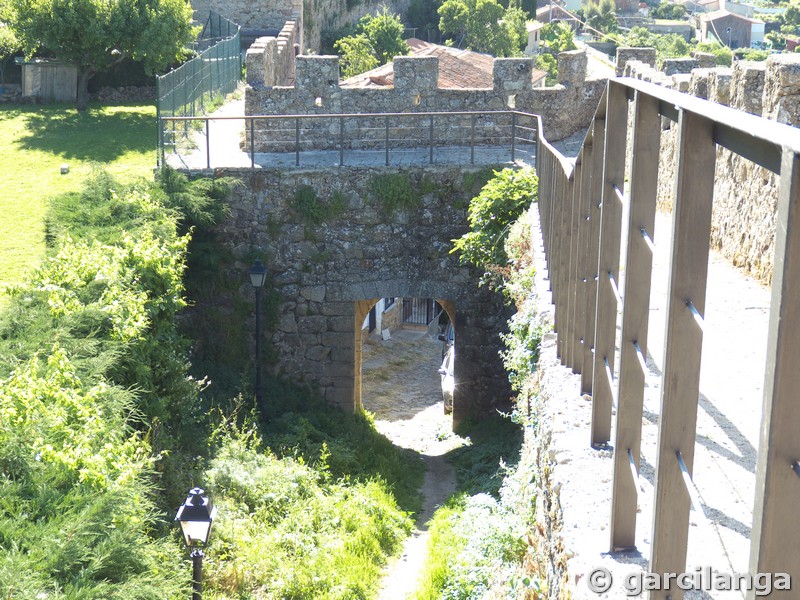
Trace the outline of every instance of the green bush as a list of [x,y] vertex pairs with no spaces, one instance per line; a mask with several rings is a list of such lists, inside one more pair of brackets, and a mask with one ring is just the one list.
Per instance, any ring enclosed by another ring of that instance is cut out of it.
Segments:
[[280,458],[261,448],[261,441],[254,429],[232,429],[219,436],[220,447],[205,476],[215,495],[220,516],[215,527],[215,544],[209,552],[208,586],[212,597],[225,598],[253,597],[351,599],[372,597],[377,589],[387,554],[393,553],[410,530],[412,523],[380,482],[372,481],[355,484],[333,480],[323,460],[314,468],[293,457]]
[[538,178],[531,168],[520,169],[508,168],[495,172],[495,177],[488,182],[470,204],[468,217],[470,231],[454,241],[454,248],[450,251],[459,253],[462,264],[470,263],[483,271],[482,282],[495,287],[501,287],[503,274],[507,268],[508,258],[505,248],[505,239],[511,226],[538,196]]
[[388,216],[399,210],[411,210],[417,208],[421,201],[421,194],[413,185],[408,173],[390,173],[392,174],[376,175],[371,180],[369,186],[372,196],[377,202],[379,206]]

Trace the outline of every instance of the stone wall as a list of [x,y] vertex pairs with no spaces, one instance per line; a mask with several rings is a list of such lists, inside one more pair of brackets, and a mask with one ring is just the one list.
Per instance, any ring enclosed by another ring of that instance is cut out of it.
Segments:
[[259,2],[252,0],[191,0],[191,5],[195,12],[195,19],[200,22],[204,22],[210,12],[216,13],[232,21],[240,26],[245,33],[268,30],[279,31],[287,20],[297,19],[302,21],[303,9],[303,0],[281,0],[281,2]]
[[[337,168],[306,170],[228,170],[221,174],[239,177],[244,185],[236,190],[230,217],[218,227],[218,237],[236,258],[229,271],[241,274],[240,298],[218,299],[221,304],[253,306],[253,291],[244,274],[256,256],[267,266],[276,298],[277,312],[266,319],[274,324],[266,334],[274,351],[274,371],[295,381],[311,384],[329,401],[351,411],[360,405],[360,373],[361,325],[369,309],[382,297],[417,297],[438,299],[454,318],[457,336],[455,375],[459,385],[454,411],[454,425],[485,415],[506,404],[510,396],[507,378],[498,355],[499,335],[509,315],[500,295],[478,285],[479,273],[461,265],[450,252],[452,240],[467,231],[467,202],[476,192],[465,167],[434,167],[418,168]],[[418,195],[408,208],[388,212],[375,190],[392,186],[392,182],[380,178],[397,173]],[[329,213],[319,226],[305,216],[297,199],[299,189],[308,196],[310,187],[316,203]]]
[[[717,154],[716,177],[711,238],[712,246],[720,250],[731,262],[765,283],[771,282],[774,249],[775,219],[778,184],[777,176],[724,149],[719,148]],[[766,62],[736,61],[732,67],[696,68],[687,74],[666,75],[647,64],[634,60],[621,60],[618,66],[626,75],[668,87],[744,111],[794,126],[800,125],[800,57],[786,54],[771,55]],[[659,183],[659,207],[663,210],[670,210],[674,176],[677,128],[665,119],[665,127],[662,132]]]
[[[252,86],[245,91],[245,114],[250,115],[369,113],[399,113],[459,111],[501,111],[513,107],[520,111],[541,114],[548,140],[560,140],[587,126],[594,112],[605,85],[605,80],[586,80],[586,54],[579,51],[563,53],[559,57],[559,85],[549,88],[533,88],[531,84],[532,62],[530,58],[494,59],[494,87],[477,89],[454,89],[438,88],[438,57],[397,57],[394,61],[394,86],[375,88],[340,88],[339,83],[339,58],[335,56],[298,56],[296,60],[295,86]],[[257,123],[255,134],[256,152],[294,150],[295,138],[294,122],[279,121]],[[306,119],[302,123],[303,149],[339,148],[339,121]],[[346,120],[346,139],[358,140],[362,147],[382,146],[385,138],[384,118]],[[407,142],[412,146],[427,143],[429,119],[424,118],[392,122],[392,146]],[[494,115],[481,118],[476,125],[477,142],[496,143],[501,138],[508,142],[511,116]],[[438,119],[434,125],[438,132],[447,129],[453,144],[469,144],[471,117],[465,116],[459,119]]]
[[295,57],[300,49],[300,37],[297,21],[288,19],[283,26],[277,37],[269,36],[258,37],[247,51],[245,59],[247,83],[253,87],[279,86],[292,85],[295,75]]

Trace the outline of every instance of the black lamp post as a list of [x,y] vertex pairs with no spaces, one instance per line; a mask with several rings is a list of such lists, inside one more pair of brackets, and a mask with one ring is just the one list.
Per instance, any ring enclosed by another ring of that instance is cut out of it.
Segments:
[[256,402],[259,409],[263,412],[264,408],[263,403],[263,390],[261,360],[261,291],[265,282],[267,270],[265,266],[257,259],[250,268],[249,273],[251,283],[255,290],[256,337],[255,342],[256,382]]
[[179,508],[175,518],[179,523],[187,547],[192,549],[191,556],[193,564],[193,591],[192,600],[201,600],[202,588],[202,563],[204,555],[201,546],[205,546],[208,542],[212,523],[217,509],[211,507],[209,499],[203,495],[204,491],[200,488],[193,488],[183,505]]
[[728,48],[731,49],[731,27],[727,27],[726,30],[726,31],[728,35]]

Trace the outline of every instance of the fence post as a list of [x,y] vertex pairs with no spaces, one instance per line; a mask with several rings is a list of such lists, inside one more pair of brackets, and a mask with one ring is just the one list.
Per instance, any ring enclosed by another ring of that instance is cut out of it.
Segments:
[[593,330],[586,330],[587,296],[587,288],[588,282],[586,278],[588,257],[587,250],[590,244],[591,221],[588,216],[591,209],[592,190],[591,177],[594,159],[595,143],[592,135],[585,140],[581,153],[580,192],[577,218],[579,223],[576,238],[577,259],[575,267],[576,288],[575,309],[575,353],[574,358],[576,371],[582,374],[587,368],[591,369],[591,362],[586,359],[585,347],[589,345],[589,333],[593,339]]
[[[797,400],[797,392],[800,387],[800,338],[797,334],[798,320],[797,308],[800,304],[800,184],[800,157],[784,148],[781,166],[772,288],[761,433],[756,468],[756,492],[751,539],[750,568],[752,573],[786,573],[791,576],[793,587],[800,581],[800,567],[796,558],[800,555],[800,523],[796,509],[800,500],[800,479],[796,463],[800,458],[800,404]],[[747,593],[748,600],[755,598],[752,590]]]
[[515,152],[516,144],[515,146],[516,138],[516,112],[512,112],[511,137],[511,162],[514,163],[515,161]]
[[250,138],[251,160],[251,168],[254,169],[255,167],[255,138],[254,133],[255,129],[254,127],[255,119],[251,117],[250,120]]
[[300,166],[300,121],[299,117],[295,117],[295,166]]
[[614,186],[623,187],[627,130],[627,98],[625,88],[610,81],[608,86],[606,116],[604,162],[602,178],[601,222],[600,241],[597,274],[597,305],[595,323],[593,376],[592,387],[592,411],[591,442],[593,446],[606,444],[610,439],[613,391],[614,383],[606,373],[614,373],[614,359],[616,343],[617,301],[611,278],[619,282],[620,246],[622,207],[615,191]]
[[[475,126],[476,118],[474,113],[471,118],[470,143],[470,164],[474,166],[475,148]],[[537,155],[538,158],[538,152]]]
[[385,166],[389,167],[389,120],[388,116],[384,117],[385,129]]
[[434,141],[434,117],[431,113],[429,124],[429,164],[433,164],[433,155],[434,149],[433,151]]
[[617,412],[610,530],[612,551],[634,548],[638,498],[637,483],[632,477],[628,454],[629,450],[638,474],[640,463],[640,449],[646,364],[649,305],[653,256],[642,231],[652,238],[656,209],[661,120],[659,115],[657,99],[637,92],[634,117],[630,196],[626,253],[625,296],[622,327],[619,387],[619,401]]
[[210,142],[210,121],[208,117],[205,120],[206,145],[207,163],[207,169],[211,169]]
[[339,162],[339,166],[344,166],[344,117],[339,116],[339,155],[340,153]]
[[566,353],[566,360],[565,364],[575,372],[580,372],[575,366],[576,345],[575,341],[576,333],[575,309],[577,297],[577,271],[576,267],[578,251],[577,245],[578,235],[580,206],[580,186],[583,167],[579,156],[574,164],[572,177],[567,179],[566,184],[568,189],[567,206],[569,213],[569,220],[567,237],[569,245],[567,252],[568,258],[565,276],[566,292],[565,302],[567,329],[565,333]]
[[581,394],[592,394],[592,387],[594,364],[594,339],[596,315],[597,281],[597,270],[601,219],[600,200],[602,193],[602,168],[604,160],[605,144],[605,107],[602,114],[595,117],[592,128],[593,147],[591,171],[591,182],[589,192],[589,204],[587,212],[588,222],[588,239],[586,255],[586,269],[584,276],[586,283],[586,314],[584,330],[585,334],[583,365],[581,376]]
[[157,167],[162,167],[164,164],[164,147],[163,124],[161,120],[161,103],[160,88],[161,80],[160,76],[156,76],[156,120],[158,129],[157,134],[157,141],[158,145],[157,154]]
[[[676,453],[680,452],[690,475],[693,468],[702,342],[702,330],[690,309],[691,305],[700,315],[704,314],[709,248],[709,242],[716,156],[712,122],[702,117],[682,110],[679,114],[675,185],[673,197],[673,218],[672,249],[667,311],[667,319],[656,469],[654,511],[650,571],[659,574],[685,572],[690,502]],[[672,581],[669,590],[650,591],[650,600],[681,600],[684,592]]]

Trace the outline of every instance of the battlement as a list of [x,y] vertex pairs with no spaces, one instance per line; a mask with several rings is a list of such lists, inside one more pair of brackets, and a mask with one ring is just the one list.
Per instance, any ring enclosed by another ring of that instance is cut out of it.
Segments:
[[[338,56],[299,55],[294,60],[294,85],[268,85],[276,78],[265,76],[261,84],[256,78],[248,79],[245,110],[246,115],[293,115],[373,113],[487,111],[502,111],[510,108],[543,115],[548,126],[549,139],[559,139],[569,136],[590,120],[606,80],[587,80],[587,62],[585,52],[563,52],[559,57],[559,84],[550,88],[534,87],[532,83],[533,63],[531,58],[495,58],[492,63],[492,87],[458,88],[439,87],[439,58],[435,56],[397,56],[393,62],[393,85],[354,87],[340,85],[340,65]],[[269,123],[255,133],[255,147],[258,152],[290,150],[294,146],[295,134],[288,126]],[[304,120],[303,140],[309,148],[328,149],[337,147],[338,137],[331,132],[328,125],[312,120]],[[371,143],[382,144],[385,134],[381,123],[362,118],[364,148]],[[393,132],[393,143],[402,143],[405,136],[411,145],[421,126]],[[483,123],[482,131],[488,135],[492,127],[502,128],[508,125],[498,117],[496,124]]]

